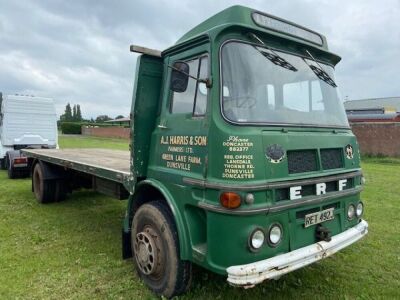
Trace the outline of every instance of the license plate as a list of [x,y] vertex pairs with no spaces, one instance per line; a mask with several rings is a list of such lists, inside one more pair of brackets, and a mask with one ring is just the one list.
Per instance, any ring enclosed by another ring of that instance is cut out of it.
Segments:
[[334,219],[334,208],[330,208],[319,212],[308,214],[305,217],[305,228],[317,224],[330,220]]

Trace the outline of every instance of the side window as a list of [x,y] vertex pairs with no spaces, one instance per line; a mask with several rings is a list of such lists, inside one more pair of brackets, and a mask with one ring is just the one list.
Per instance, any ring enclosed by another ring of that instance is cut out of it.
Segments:
[[[179,114],[183,113],[187,114],[189,113],[195,116],[201,116],[205,114],[207,105],[207,97],[208,91],[206,85],[198,82],[192,78],[189,78],[188,84],[187,88],[185,92],[181,93],[174,92],[172,98],[172,104],[171,113],[175,114]],[[197,78],[204,79],[208,78],[208,57],[201,57],[193,60],[187,61],[190,69],[189,74]]]
[[[199,81],[198,85],[195,103],[194,115],[196,116],[200,116],[205,115],[207,104],[207,95],[208,91],[205,83],[200,83]],[[208,57],[202,57],[200,60],[200,67],[199,76],[198,76],[200,79],[204,79],[208,78]]]
[[[181,93],[173,92],[172,108],[172,113],[192,113],[193,111],[194,100],[197,83],[195,79],[189,78],[188,84],[187,88],[185,92]],[[187,62],[190,68],[190,75],[197,77],[198,73],[199,59],[195,59]]]

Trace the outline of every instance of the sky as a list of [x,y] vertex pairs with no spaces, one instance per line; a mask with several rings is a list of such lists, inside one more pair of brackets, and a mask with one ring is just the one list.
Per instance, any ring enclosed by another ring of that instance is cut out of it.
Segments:
[[72,0],[12,1],[0,0],[0,90],[5,94],[23,94],[54,98],[58,114],[63,113],[66,103],[80,104],[83,116],[89,118],[104,114],[114,117],[121,114],[129,116],[137,55],[129,52],[129,45],[135,44],[162,50],[172,45],[186,32],[210,16],[234,4],[241,4],[294,22],[324,34],[327,38],[330,50],[343,58],[336,68],[336,79],[343,99],[357,99],[379,97],[400,96],[400,0],[355,0],[351,1],[267,0],[240,1],[210,0],[195,1],[173,0],[129,0],[110,1]]

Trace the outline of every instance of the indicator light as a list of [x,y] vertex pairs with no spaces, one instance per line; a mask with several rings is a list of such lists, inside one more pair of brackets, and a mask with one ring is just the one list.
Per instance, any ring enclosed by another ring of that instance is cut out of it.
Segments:
[[239,194],[232,192],[225,192],[220,195],[220,202],[222,206],[229,209],[233,209],[238,208],[241,204],[241,197]]

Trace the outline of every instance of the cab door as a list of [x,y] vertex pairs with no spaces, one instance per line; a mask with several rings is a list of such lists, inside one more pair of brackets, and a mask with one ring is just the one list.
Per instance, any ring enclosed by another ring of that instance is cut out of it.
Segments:
[[[208,115],[207,111],[208,97],[209,92],[205,84],[189,77],[187,89],[181,93],[170,91],[170,83],[171,69],[169,69],[168,76],[166,82],[167,88],[165,92],[166,96],[165,106],[157,130],[159,144],[158,159],[159,165],[164,171],[168,173],[168,178],[174,182],[182,183],[182,177],[201,179],[206,178],[207,162]],[[189,74],[194,77],[204,79],[209,78],[209,57],[206,51],[186,57],[179,55],[170,58],[169,63],[170,67],[176,61],[185,61],[189,66]]]

